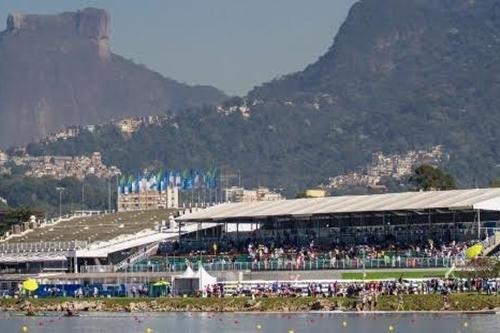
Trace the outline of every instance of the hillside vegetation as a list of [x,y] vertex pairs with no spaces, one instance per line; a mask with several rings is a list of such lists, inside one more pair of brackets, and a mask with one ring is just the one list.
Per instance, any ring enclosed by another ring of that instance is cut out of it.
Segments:
[[86,133],[75,139],[48,145],[31,145],[30,150],[36,153],[82,154],[101,150],[107,163],[116,164],[123,170],[133,172],[149,165],[161,165],[167,168],[207,167],[212,165],[227,166],[240,170],[246,186],[262,184],[285,189],[288,194],[296,194],[305,187],[318,185],[328,178],[365,165],[373,152],[398,153],[441,145],[450,157],[443,167],[455,177],[459,187],[486,185],[498,175],[500,123],[500,3],[495,0],[472,1],[466,0],[362,0],[354,5],[336,37],[332,46],[319,60],[300,72],[288,75],[257,87],[245,97],[231,99],[219,108],[213,107],[192,108],[176,115],[169,124],[142,128],[130,138],[124,139],[117,130],[106,128],[94,134]]

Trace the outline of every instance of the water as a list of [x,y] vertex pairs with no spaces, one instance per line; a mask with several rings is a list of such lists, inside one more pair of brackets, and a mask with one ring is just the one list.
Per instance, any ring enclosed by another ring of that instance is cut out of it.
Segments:
[[167,333],[171,332],[180,333],[227,333],[231,332],[260,333],[290,333],[292,329],[294,333],[320,333],[324,332],[355,333],[367,332],[372,333],[389,333],[393,332],[416,333],[465,333],[470,332],[491,333],[500,331],[500,315],[494,315],[396,314],[266,314],[259,315],[247,314],[174,313],[166,314],[86,314],[76,318],[67,318],[54,315],[43,317],[24,317],[20,315],[0,313],[0,333],[7,333],[23,332],[24,325],[29,333],[65,333],[69,332],[84,333]]

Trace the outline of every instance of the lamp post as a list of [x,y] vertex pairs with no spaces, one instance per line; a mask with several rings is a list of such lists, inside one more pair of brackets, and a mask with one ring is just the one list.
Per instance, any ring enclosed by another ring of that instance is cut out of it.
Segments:
[[366,250],[365,245],[363,245],[362,250],[362,257],[363,263],[362,261],[363,277],[363,282],[365,281],[366,277],[366,272],[365,261],[366,257],[365,252]]
[[56,187],[56,191],[59,193],[59,220],[61,220],[62,216],[62,194],[65,189],[64,187]]
[[85,185],[84,181],[86,180],[82,180],[81,198],[81,210],[83,211],[85,210],[84,206],[85,208]]

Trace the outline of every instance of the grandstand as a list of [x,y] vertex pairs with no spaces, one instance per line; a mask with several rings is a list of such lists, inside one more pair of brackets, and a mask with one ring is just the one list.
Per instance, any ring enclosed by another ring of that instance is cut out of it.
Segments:
[[[171,218],[178,213],[172,210],[137,211],[87,217],[77,217],[25,232],[0,243],[0,271],[9,272],[83,271],[92,274],[121,271],[140,272],[178,271],[184,269],[187,262],[195,263],[204,259],[209,270],[296,270],[343,269],[364,267],[381,268],[448,267],[456,263],[457,258],[471,242],[485,241],[485,248],[497,249],[500,243],[500,189],[474,189],[434,192],[416,192],[287,200],[272,202],[227,203]],[[154,257],[159,250],[161,255],[156,263]],[[437,246],[429,246],[430,239]]]
[[84,241],[89,243],[100,242],[105,242],[120,236],[139,233],[140,231],[158,229],[162,221],[168,220],[169,213],[174,211],[156,210],[142,211],[128,212],[113,214],[106,214],[88,217],[79,217],[30,231],[23,235],[18,237],[12,237],[5,243],[32,243],[55,242],[71,242],[77,240]]
[[456,242],[471,242],[488,239],[496,240],[487,246],[492,249],[498,248],[500,225],[500,188],[446,191],[393,193],[385,194],[331,197],[312,199],[298,199],[274,202],[238,203],[227,203],[179,217],[179,221],[186,223],[221,223],[227,227],[232,225],[236,232],[223,235],[226,241],[246,239],[262,244],[294,244],[294,248],[307,248],[312,241],[316,247],[329,248],[351,246],[359,244],[376,244],[388,246],[410,244],[426,244],[429,240],[441,244]]
[[385,236],[389,233],[396,236],[411,236],[417,228],[429,235],[435,234],[453,239],[480,238],[490,229],[500,228],[500,188],[494,189],[480,189],[426,192],[414,192],[320,198],[314,199],[300,199],[272,202],[240,203],[228,203],[182,216],[178,220],[185,223],[201,223],[214,222],[226,224],[252,225],[274,237],[285,232],[295,235],[313,233],[319,238],[324,237],[329,238],[334,234],[344,240],[354,242],[363,234]]
[[[275,270],[305,270],[375,268],[440,268],[464,264],[466,247],[481,241],[487,255],[500,245],[500,189],[476,189],[438,192],[415,192],[359,196],[349,196],[312,199],[300,199],[277,202],[227,203],[181,216],[177,220],[189,224],[220,223],[223,227],[214,230],[221,233],[195,238],[193,234],[185,234],[181,244],[176,247],[166,245],[159,248],[162,256],[141,261],[129,268],[131,272],[164,271],[183,271],[187,266],[196,267],[202,260],[207,270],[243,270],[248,271]],[[218,251],[212,250],[215,243]]]
[[[169,239],[176,239],[184,233],[197,231],[203,228],[196,226],[181,227],[173,221],[173,216],[178,214],[178,210],[170,210],[160,209],[88,216],[74,217],[28,230],[19,235],[12,235],[0,243],[0,271],[21,273],[26,272],[65,271],[72,271],[77,272],[82,265],[96,265],[105,270],[114,270],[114,265],[123,268],[146,256],[156,252],[159,242]],[[214,224],[207,224],[204,228],[212,228]]]

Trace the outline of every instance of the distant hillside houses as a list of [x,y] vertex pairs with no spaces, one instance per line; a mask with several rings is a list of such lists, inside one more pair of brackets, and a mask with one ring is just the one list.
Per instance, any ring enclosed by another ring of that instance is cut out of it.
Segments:
[[112,124],[119,128],[121,132],[124,136],[129,136],[138,131],[141,127],[152,126],[160,126],[168,121],[171,118],[167,116],[161,116],[155,115],[157,116],[149,116],[132,118],[128,118],[118,121],[111,122]]
[[10,169],[7,167],[5,165],[9,158],[7,154],[1,150],[0,151],[0,175],[4,174],[8,174],[10,173]]
[[403,155],[394,154],[390,155],[385,155],[381,152],[377,152],[372,155],[371,162],[362,170],[330,178],[324,187],[331,189],[335,189],[358,186],[361,187],[379,187],[382,177],[390,177],[396,179],[401,179],[410,175],[415,167],[421,164],[429,164],[436,165],[442,162],[444,158],[443,148],[441,145],[432,147],[429,151],[426,150],[410,151]]
[[71,126],[54,132],[42,138],[39,142],[45,144],[49,144],[54,142],[66,140],[74,138],[79,136],[82,130],[88,131],[92,133],[95,131],[96,125],[85,125],[83,126]]
[[119,129],[124,137],[128,137],[139,130],[140,128],[150,126],[160,126],[167,123],[171,118],[163,114],[162,116],[156,115],[152,116],[136,117],[110,121],[96,125],[91,125],[73,126],[59,130],[44,137],[39,142],[43,144],[48,144],[60,141],[71,139],[79,136],[82,131],[87,131],[92,133],[97,129],[109,125],[114,126]]
[[0,151],[0,165],[3,165],[6,161],[7,163],[8,157],[8,155],[4,152],[1,150]]
[[102,163],[101,154],[95,151],[90,157],[86,156],[45,156],[35,157],[27,155],[19,157],[16,156],[11,158],[12,163],[18,166],[24,166],[27,170],[24,175],[29,177],[33,177],[37,178],[46,177],[57,179],[72,177],[82,180],[91,175],[100,178],[108,179],[120,175],[121,173],[120,169],[115,166],[107,166]]

